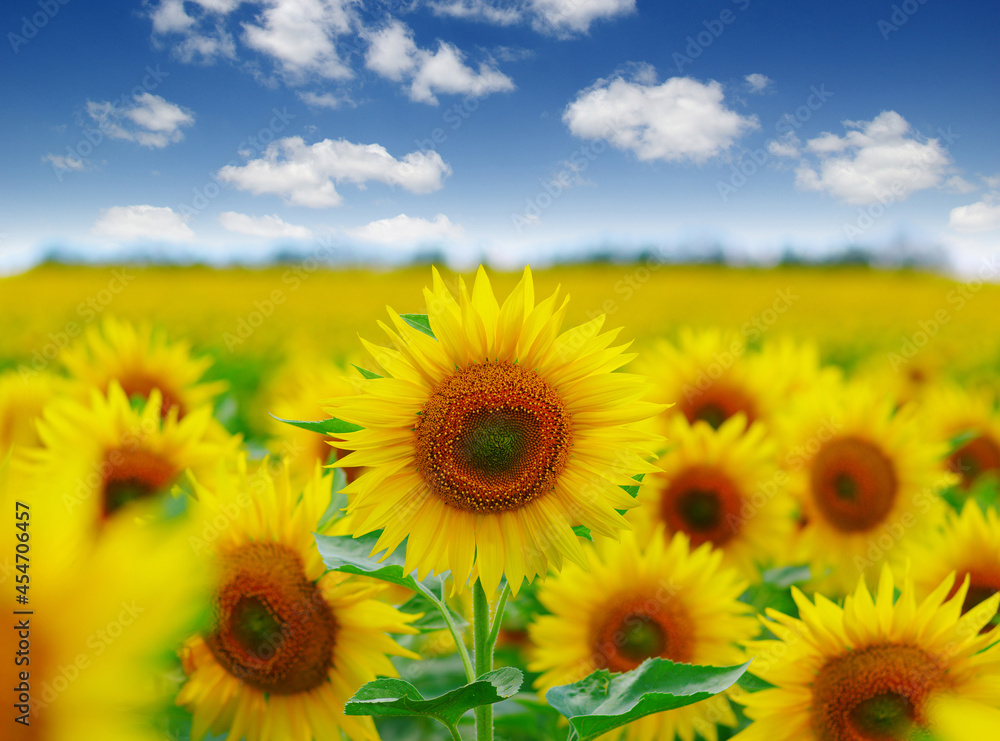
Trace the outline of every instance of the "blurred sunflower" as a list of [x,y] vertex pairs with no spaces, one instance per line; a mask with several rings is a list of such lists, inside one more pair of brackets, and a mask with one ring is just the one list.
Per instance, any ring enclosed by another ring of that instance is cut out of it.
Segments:
[[768,420],[778,399],[772,381],[772,374],[758,362],[748,363],[746,339],[740,334],[712,329],[697,331],[690,328],[681,328],[677,343],[662,340],[640,356],[635,365],[636,371],[648,376],[655,387],[653,398],[657,401],[673,405],[664,412],[666,418],[681,414],[691,423],[702,420],[714,428],[741,412],[751,424],[756,420]]
[[925,537],[940,524],[945,508],[938,492],[956,479],[940,469],[946,446],[928,440],[911,405],[895,412],[893,399],[877,395],[871,387],[854,383],[822,388],[808,394],[784,421],[782,436],[786,451],[783,462],[789,473],[789,489],[800,507],[801,526],[790,556],[796,562],[809,563],[816,578],[812,585],[829,594],[843,594],[851,589],[859,572],[873,579],[885,560],[898,561],[906,541]]
[[[0,678],[12,704],[20,699],[16,688],[23,682],[31,688],[29,708],[17,709],[7,705],[5,737],[47,741],[99,739],[106,741],[156,741],[162,737],[172,690],[170,657],[186,631],[191,631],[205,605],[204,580],[186,540],[188,533],[172,524],[137,528],[124,521],[109,524],[103,538],[93,549],[66,554],[59,546],[68,526],[60,504],[26,491],[19,481],[4,482],[4,467],[0,464],[0,509],[26,528],[14,532],[28,534],[30,566],[26,605],[12,604],[14,578],[5,586],[5,629],[0,632],[0,651],[5,658]],[[29,650],[20,645],[20,620],[27,624]],[[19,716],[28,709],[27,728],[14,727],[12,716]],[[18,653],[30,663],[15,663]],[[11,610],[27,610],[31,613],[12,614]]]
[[962,610],[966,612],[1000,591],[1000,518],[996,510],[990,509],[984,513],[973,499],[964,503],[961,515],[951,512],[942,532],[928,540],[914,543],[911,554],[915,584],[919,597],[929,594],[953,571],[960,583],[968,576],[970,582]]
[[1000,631],[977,633],[996,612],[1000,596],[991,597],[976,610],[960,617],[967,586],[962,584],[952,598],[953,574],[918,605],[911,580],[906,579],[894,604],[894,578],[888,565],[883,566],[875,598],[862,579],[842,607],[817,594],[814,603],[793,587],[800,620],[769,609],[766,626],[778,638],[747,644],[754,658],[749,670],[775,687],[737,697],[754,722],[734,738],[742,741],[867,741],[932,738],[942,741],[977,740],[995,737],[1000,721]]
[[99,326],[90,326],[82,337],[64,350],[61,360],[71,376],[106,393],[112,381],[117,381],[128,397],[149,398],[154,389],[160,392],[161,416],[165,417],[176,406],[178,419],[203,406],[211,407],[215,397],[226,389],[227,384],[222,381],[208,383],[199,381],[212,362],[209,357],[193,358],[188,343],[182,341],[170,342],[163,333],[155,332],[148,323],[138,327],[108,316]]
[[723,551],[723,564],[738,568],[745,577],[752,580],[758,577],[760,567],[772,566],[784,556],[793,531],[793,503],[784,485],[788,477],[778,471],[775,461],[775,445],[758,422],[748,429],[742,413],[728,419],[716,431],[702,420],[690,426],[684,417],[677,416],[670,421],[667,431],[669,446],[658,462],[660,470],[645,477],[639,489],[638,500],[642,506],[629,512],[627,518],[642,536],[648,538],[658,523],[664,525],[663,534],[668,540],[676,532],[685,532],[694,547],[707,542]]
[[96,535],[107,522],[128,511],[132,502],[156,499],[167,492],[188,467],[205,475],[215,471],[218,464],[234,457],[240,441],[236,436],[220,441],[211,433],[211,409],[205,405],[178,420],[178,409],[174,407],[161,419],[161,392],[154,388],[145,402],[132,404],[116,381],[111,381],[106,395],[91,388],[89,405],[71,398],[60,399],[47,406],[38,427],[44,448],[26,450],[24,456],[30,468],[32,485],[44,496],[60,502],[85,539]]
[[327,412],[365,428],[345,435],[339,446],[352,451],[335,465],[372,467],[346,489],[360,534],[383,529],[375,550],[392,552],[406,539],[406,568],[422,575],[450,569],[460,589],[474,570],[489,595],[505,574],[513,591],[551,566],[560,569],[564,558],[583,564],[585,556],[572,527],[580,524],[603,536],[615,537],[627,525],[616,509],[630,509],[636,502],[619,487],[632,482],[631,475],[654,470],[645,458],[656,438],[631,426],[657,412],[659,406],[641,400],[648,388],[641,377],[614,371],[632,358],[612,343],[618,331],[601,332],[604,316],[559,334],[568,301],[559,301],[559,290],[536,305],[530,270],[500,307],[484,270],[480,268],[471,295],[460,279],[457,301],[435,269],[432,290],[424,290],[433,338],[389,310],[394,329],[381,324],[396,349],[365,344],[388,377],[364,381],[362,394],[342,399]]
[[930,429],[935,439],[952,443],[953,450],[946,459],[947,468],[960,476],[962,489],[968,490],[983,477],[989,475],[995,479],[1000,473],[1000,417],[994,397],[988,393],[967,391],[957,386],[942,384],[926,395],[922,406]]
[[215,620],[211,631],[191,637],[183,646],[182,661],[188,679],[175,701],[193,713],[192,739],[201,739],[208,732],[254,741],[305,741],[340,738],[342,732],[354,740],[379,738],[370,717],[343,715],[343,705],[361,685],[381,675],[397,676],[386,654],[420,658],[398,645],[387,633],[416,633],[408,624],[415,619],[378,600],[379,586],[325,570],[312,535],[330,503],[330,477],[322,478],[318,471],[302,493],[292,489],[286,467],[273,476],[268,466],[261,466],[250,476],[243,465],[234,475],[222,475],[211,489],[195,481],[197,519],[211,527],[212,543],[198,541],[197,550],[208,550],[218,576],[214,594]]
[[32,371],[23,375],[14,370],[0,373],[0,459],[14,446],[23,447],[38,447],[41,443],[36,426],[45,405],[59,394],[64,392],[69,383],[63,379],[48,373]]
[[[533,646],[529,670],[543,672],[534,685],[544,694],[550,688],[579,680],[600,669],[623,673],[636,668],[647,658],[660,657],[679,663],[726,666],[744,662],[745,652],[736,645],[757,635],[758,627],[747,605],[737,599],[746,586],[735,570],[720,567],[722,554],[707,544],[691,551],[687,537],[680,533],[668,542],[659,530],[643,551],[633,533],[624,534],[620,545],[603,540],[590,550],[589,570],[570,564],[559,576],[548,579],[538,591],[538,599],[553,614],[540,617],[528,627]],[[716,741],[716,723],[734,727],[737,721],[726,697],[722,695],[688,706],[652,715],[634,722],[612,738],[641,739],[693,739],[695,731],[709,741]]]
[[[344,453],[340,449],[330,446],[335,437],[318,436],[313,432],[284,423],[278,420],[319,420],[325,416],[323,409],[335,398],[357,394],[359,385],[351,380],[363,378],[355,368],[318,357],[313,354],[296,352],[293,359],[276,373],[267,385],[262,395],[264,409],[272,416],[268,416],[271,439],[267,447],[288,462],[294,480],[306,481],[311,476],[316,462],[326,465],[332,457]],[[361,469],[349,467],[344,469],[348,482],[354,481],[361,473]]]

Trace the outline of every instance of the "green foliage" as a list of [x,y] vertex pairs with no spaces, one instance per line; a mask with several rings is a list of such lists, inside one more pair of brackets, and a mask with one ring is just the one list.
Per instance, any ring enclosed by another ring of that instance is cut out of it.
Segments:
[[364,685],[345,705],[345,715],[370,715],[374,717],[397,716],[422,716],[434,718],[451,729],[455,727],[461,717],[470,710],[477,707],[494,704],[514,695],[520,688],[524,675],[513,667],[505,667],[484,674],[475,681],[432,699],[425,699],[416,687],[402,679],[382,678]]
[[332,417],[327,419],[315,421],[287,420],[271,415],[275,419],[281,422],[310,431],[326,435],[331,435],[354,432],[363,429],[361,426]]
[[422,332],[435,339],[436,337],[431,328],[428,316],[421,314],[403,314],[399,316],[410,326]]
[[645,716],[695,703],[720,693],[734,684],[745,672],[750,663],[729,667],[695,666],[675,663],[662,659],[648,659],[634,670],[623,674],[612,675],[606,670],[600,670],[575,683],[550,689],[545,695],[549,703],[569,719],[570,727],[568,741],[588,741]]

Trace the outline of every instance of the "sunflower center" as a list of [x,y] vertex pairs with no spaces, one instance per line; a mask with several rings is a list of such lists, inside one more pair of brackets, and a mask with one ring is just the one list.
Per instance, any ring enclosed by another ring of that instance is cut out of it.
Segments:
[[676,600],[668,599],[637,599],[614,605],[612,611],[594,632],[594,647],[593,662],[599,668],[606,668],[613,672],[625,672],[637,668],[645,659],[658,657],[677,662],[691,662],[694,641],[694,625],[686,610]]
[[753,422],[756,417],[756,407],[750,398],[741,390],[716,382],[712,386],[691,399],[687,399],[679,405],[691,425],[700,420],[706,422],[716,430],[727,420],[741,411],[747,416],[748,424]]
[[832,440],[824,445],[814,457],[810,473],[810,480],[813,499],[818,509],[828,522],[841,531],[850,532],[865,531],[883,522],[892,509],[897,495],[897,476],[892,462],[874,445],[858,438],[845,437]]
[[160,381],[144,375],[136,374],[120,379],[120,385],[128,398],[139,397],[147,401],[153,389],[160,389],[162,400],[160,414],[161,418],[166,418],[171,408],[177,406],[177,419],[181,419],[186,411],[178,398],[162,385]]
[[830,660],[820,669],[813,683],[812,725],[818,739],[842,741],[887,741],[904,738],[911,732],[926,725],[925,702],[929,694],[941,685],[945,677],[945,669],[927,653],[915,647],[896,645],[879,645],[848,653]]
[[662,493],[660,503],[661,517],[671,533],[680,531],[688,535],[694,548],[708,541],[717,546],[724,544],[739,532],[741,497],[734,482],[722,473],[710,467],[697,466],[686,469],[674,478]]
[[966,489],[970,488],[977,478],[983,473],[1000,470],[1000,446],[989,435],[982,435],[967,442],[952,453],[948,460],[951,470],[961,475],[961,486]]
[[286,695],[309,691],[328,680],[338,628],[334,615],[314,582],[307,580],[300,557],[288,547],[277,543],[248,543],[222,558],[223,578],[215,599],[216,620],[214,629],[206,638],[206,643],[220,664],[233,676],[250,686],[268,693]]
[[106,451],[103,467],[104,474],[103,491],[103,514],[106,519],[131,502],[148,498],[166,489],[179,472],[173,464],[146,450],[126,448]]
[[505,361],[475,364],[459,370],[436,387],[425,404],[416,427],[415,446],[418,469],[430,489],[452,506],[469,511],[493,513],[516,509],[551,490],[568,460],[572,443],[572,422],[564,403],[555,390],[532,370]]

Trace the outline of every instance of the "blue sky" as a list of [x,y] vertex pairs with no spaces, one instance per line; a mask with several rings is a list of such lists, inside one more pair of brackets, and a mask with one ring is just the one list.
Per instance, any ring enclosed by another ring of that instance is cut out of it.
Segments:
[[502,265],[545,259],[603,245],[627,247],[722,244],[738,256],[771,259],[788,246],[819,253],[854,243],[884,249],[901,239],[945,247],[959,264],[993,252],[1000,234],[1000,61],[996,43],[1000,6],[966,1],[801,3],[725,0],[680,3],[633,0],[427,0],[368,2],[337,0],[159,0],[91,4],[82,0],[11,0],[0,14],[2,64],[0,266],[23,267],[55,245],[99,258],[134,249],[213,260],[258,259],[285,245],[307,250],[334,245],[378,259],[403,259],[428,246],[439,246],[458,264],[485,258]]

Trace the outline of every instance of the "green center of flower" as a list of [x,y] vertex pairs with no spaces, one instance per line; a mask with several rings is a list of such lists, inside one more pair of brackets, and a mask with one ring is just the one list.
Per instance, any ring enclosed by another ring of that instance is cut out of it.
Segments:
[[706,421],[713,429],[717,429],[725,422],[729,415],[719,404],[711,403],[707,403],[697,409],[694,416],[696,420]]
[[721,505],[718,494],[712,490],[696,490],[687,491],[679,500],[678,507],[690,528],[696,531],[708,531],[718,526],[721,509]]
[[626,619],[622,631],[620,653],[627,660],[639,663],[648,658],[660,656],[665,653],[667,645],[667,636],[661,625],[648,616],[640,614],[631,616]]
[[537,423],[531,416],[510,411],[483,410],[472,413],[466,418],[466,433],[456,441],[456,455],[473,468],[486,475],[503,473],[517,466],[526,451],[529,441],[537,435]]
[[257,654],[262,653],[269,646],[273,648],[280,645],[283,635],[283,623],[271,611],[265,602],[257,597],[243,597],[234,608],[232,618],[232,629],[235,639],[241,643],[247,651]]
[[852,500],[856,499],[858,492],[858,488],[856,483],[850,475],[843,473],[839,473],[834,477],[833,486],[836,495],[839,499]]
[[910,738],[910,734],[914,729],[914,708],[912,702],[906,697],[893,693],[883,693],[860,703],[850,712],[850,722],[856,732],[864,739],[892,741],[898,739]]

